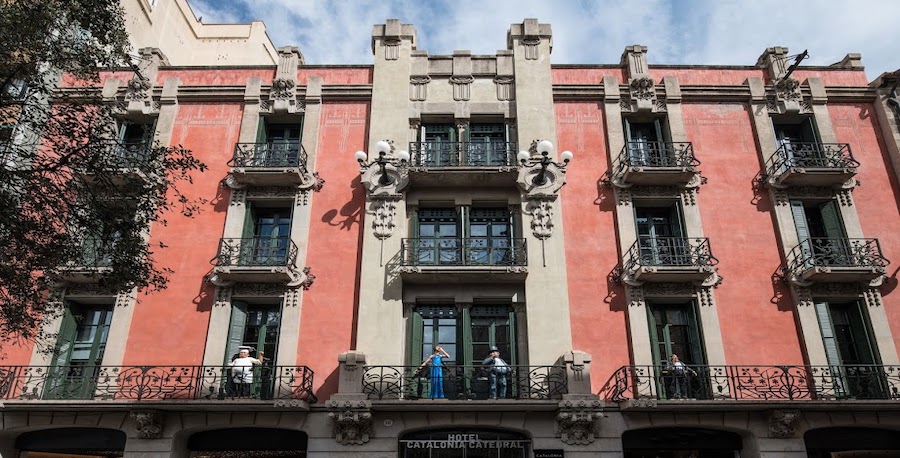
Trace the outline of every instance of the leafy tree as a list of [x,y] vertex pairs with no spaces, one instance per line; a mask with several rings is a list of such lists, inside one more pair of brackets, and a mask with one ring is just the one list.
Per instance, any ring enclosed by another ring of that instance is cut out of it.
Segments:
[[165,224],[166,214],[181,213],[190,217],[202,202],[188,198],[178,189],[191,182],[191,173],[206,167],[183,148],[148,143],[124,145],[116,139],[116,107],[103,102],[99,89],[101,69],[128,66],[130,47],[124,27],[124,16],[117,0],[0,0],[0,119],[0,346],[15,339],[41,338],[39,321],[60,312],[61,305],[53,296],[65,274],[77,268],[96,273],[104,288],[121,291],[164,288],[171,270],[155,264],[153,254],[164,245],[146,243],[151,224]]

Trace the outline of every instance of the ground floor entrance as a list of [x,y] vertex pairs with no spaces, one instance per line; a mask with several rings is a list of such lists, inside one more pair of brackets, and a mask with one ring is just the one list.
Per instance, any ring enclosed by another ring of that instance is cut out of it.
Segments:
[[401,436],[399,449],[401,458],[527,458],[531,444],[531,440],[523,434],[505,431],[471,428],[473,429],[442,429],[414,432]]

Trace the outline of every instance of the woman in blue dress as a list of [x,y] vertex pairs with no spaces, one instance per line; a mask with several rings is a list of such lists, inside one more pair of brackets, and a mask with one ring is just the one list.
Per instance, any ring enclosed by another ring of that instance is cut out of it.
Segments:
[[431,385],[430,389],[429,398],[434,399],[441,399],[445,398],[443,387],[443,381],[444,377],[443,370],[443,358],[450,358],[450,355],[440,346],[436,346],[434,349],[434,353],[427,358],[422,364],[420,368],[429,364],[431,365],[430,372]]

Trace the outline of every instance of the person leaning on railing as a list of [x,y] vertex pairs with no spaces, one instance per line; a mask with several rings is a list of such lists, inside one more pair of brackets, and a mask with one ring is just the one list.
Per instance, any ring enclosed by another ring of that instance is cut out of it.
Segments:
[[489,356],[483,360],[483,364],[488,371],[490,382],[490,399],[498,399],[498,387],[499,389],[499,399],[505,399],[507,392],[507,376],[510,370],[509,365],[501,358],[499,349],[495,346],[491,346]]
[[698,376],[697,372],[682,362],[676,354],[672,354],[668,363],[667,368],[670,372],[671,380],[670,391],[674,399],[684,399],[690,396],[690,392],[691,378]]
[[[231,370],[231,379],[235,386],[235,390],[232,394],[235,396],[244,397],[250,396],[251,392],[251,386],[253,383],[253,365],[261,366],[263,362],[259,359],[250,357],[250,353],[251,347],[240,346],[238,357],[229,363]],[[262,357],[262,352],[259,352],[259,356]]]

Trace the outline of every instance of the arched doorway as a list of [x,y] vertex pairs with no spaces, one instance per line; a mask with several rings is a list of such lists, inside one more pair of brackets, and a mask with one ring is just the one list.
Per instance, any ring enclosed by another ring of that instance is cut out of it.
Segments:
[[810,430],[803,435],[808,457],[813,458],[847,458],[866,457],[871,458],[900,457],[900,431],[860,427],[834,427]]
[[498,430],[475,428],[448,428],[412,432],[401,436],[399,447],[399,458],[528,458],[531,441],[528,437],[520,433]]
[[245,452],[241,455],[252,456],[256,458],[304,458],[306,454],[308,438],[307,434],[301,431],[284,429],[246,427],[248,428],[226,428],[195,433],[189,437],[187,446],[192,458],[221,458],[238,456],[233,452]]
[[119,457],[123,456],[126,442],[126,434],[118,430],[99,428],[72,427],[74,428],[66,428],[50,429],[23,433],[16,439],[15,446],[23,458],[96,458]]
[[677,427],[653,428],[627,431],[622,435],[624,458],[738,458],[743,447],[740,435],[732,432],[701,428]]

